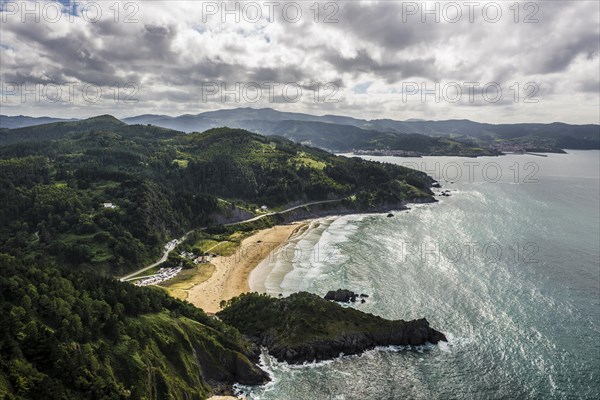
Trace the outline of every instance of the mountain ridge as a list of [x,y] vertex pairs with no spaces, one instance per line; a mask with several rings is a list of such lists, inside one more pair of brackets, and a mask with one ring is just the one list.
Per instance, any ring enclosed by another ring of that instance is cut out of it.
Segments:
[[[278,111],[271,108],[247,108],[224,109],[174,116],[155,114],[146,114],[120,119],[127,124],[150,125],[190,133],[221,127],[239,128],[268,136],[279,136],[334,152],[350,152],[356,150],[376,150],[409,151],[419,155],[449,155],[466,156],[499,155],[506,151],[563,152],[564,148],[581,149],[600,149],[600,126],[593,124],[574,125],[561,122],[498,124],[482,123],[464,119],[436,120],[410,120],[376,119],[368,120],[330,114],[320,115]],[[413,135],[410,139],[411,147],[406,146],[408,138],[403,135]],[[432,144],[430,137],[438,138],[437,143]]]

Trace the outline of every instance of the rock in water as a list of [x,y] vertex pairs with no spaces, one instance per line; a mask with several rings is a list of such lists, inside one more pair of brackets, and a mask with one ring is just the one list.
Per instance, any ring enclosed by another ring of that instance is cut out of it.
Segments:
[[335,291],[330,291],[324,296],[325,300],[340,302],[347,303],[356,301],[357,295],[353,292],[349,290],[343,289],[339,289]]
[[394,217],[394,214],[392,213],[390,213],[386,216],[389,218]]
[[336,303],[328,301],[316,295],[304,292],[300,292],[280,299],[254,293],[244,294],[229,301],[224,309],[217,314],[224,322],[237,328],[240,332],[257,345],[266,347],[271,355],[279,360],[295,364],[331,359],[337,357],[342,353],[347,355],[358,354],[378,346],[399,345],[423,345],[427,343],[435,344],[446,339],[444,334],[430,327],[426,319],[408,321],[400,320],[389,320],[351,308],[345,308]]

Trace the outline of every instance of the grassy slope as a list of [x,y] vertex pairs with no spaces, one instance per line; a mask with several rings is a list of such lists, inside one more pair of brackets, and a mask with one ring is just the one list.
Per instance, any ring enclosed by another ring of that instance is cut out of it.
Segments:
[[[238,211],[250,215],[264,203],[271,209],[283,209],[287,204],[344,197],[362,192],[360,197],[363,210],[384,201],[391,203],[415,196],[428,197],[427,185],[432,181],[424,174],[400,167],[335,156],[324,151],[296,144],[286,139],[262,136],[237,129],[220,128],[188,135],[166,129],[137,125],[128,126],[109,116],[102,116],[83,121],[51,124],[0,132],[0,171],[8,189],[0,197],[4,213],[0,212],[0,250],[26,259],[45,258],[68,254],[61,262],[87,266],[106,273],[121,274],[146,264],[157,258],[164,242],[195,227],[210,224],[214,216],[231,219]],[[21,181],[22,172],[32,165],[44,166],[43,170],[30,172],[33,178]],[[113,202],[117,209],[103,209],[102,202]]]
[[[196,179],[198,171],[219,171],[218,166],[227,166],[231,175],[215,179],[222,185],[209,195],[227,198],[224,208],[236,202],[249,210],[267,201],[272,209],[293,202],[345,196],[361,192],[353,198],[369,206],[380,201],[398,201],[416,194],[427,197],[428,176],[405,168],[343,158],[277,138],[267,138],[240,130],[216,129],[200,134],[187,135],[155,127],[125,126],[108,115],[94,119],[0,132],[0,166],[3,191],[0,199],[3,222],[0,252],[13,253],[21,262],[0,255],[2,266],[0,302],[3,323],[0,332],[0,393],[8,391],[19,398],[87,398],[204,398],[212,390],[237,382],[248,382],[262,378],[249,360],[251,346],[232,329],[179,302],[169,299],[158,289],[139,288],[95,276],[93,272],[103,265],[116,265],[132,269],[159,253],[163,240],[201,222],[195,218],[194,200],[205,190]],[[65,261],[66,265],[79,267],[79,272],[53,268],[51,258],[82,247],[90,252]],[[274,223],[275,216],[237,228],[244,233]],[[112,201],[117,209],[103,209],[102,201]],[[226,191],[244,186],[243,191]],[[181,203],[185,196],[193,200]],[[133,253],[137,258],[124,259]],[[131,246],[119,249],[125,242]]]
[[253,293],[244,294],[226,302],[224,309],[217,314],[223,321],[233,326],[259,344],[266,346],[274,357],[292,362],[300,362],[325,359],[337,356],[342,352],[346,354],[355,354],[378,345],[405,344],[423,344],[427,342],[436,343],[440,340],[446,340],[444,335],[430,328],[426,320],[402,321],[392,321],[351,308],[345,308],[336,303],[325,300],[317,295],[301,292],[279,299]]
[[0,315],[4,324],[0,327],[0,397],[11,399],[37,398],[42,399],[204,399],[212,393],[225,390],[235,382],[257,383],[263,381],[265,375],[248,359],[255,354],[252,346],[243,340],[234,329],[206,316],[203,312],[190,305],[173,300],[157,289],[141,288],[88,274],[74,273],[48,266],[42,269],[0,254],[3,274],[0,278]]
[[443,139],[416,133],[401,133],[388,129],[376,130],[362,129],[356,126],[312,121],[298,121],[291,120],[280,122],[272,129],[271,133],[277,134],[301,143],[309,143],[314,146],[340,152],[346,152],[359,149],[364,150],[381,150],[385,149],[411,151],[429,155],[477,156],[486,155],[497,155],[494,151],[474,147],[466,141]]
[[278,299],[262,295],[252,294],[242,295],[228,302],[225,309],[217,314],[221,319],[235,326],[243,333],[250,336],[257,336],[268,333],[274,337],[277,342],[286,345],[294,345],[332,338],[342,333],[347,334],[354,332],[381,332],[387,330],[389,321],[380,317],[358,311],[352,308],[345,308],[336,303],[328,301],[308,293],[295,293],[286,298]]

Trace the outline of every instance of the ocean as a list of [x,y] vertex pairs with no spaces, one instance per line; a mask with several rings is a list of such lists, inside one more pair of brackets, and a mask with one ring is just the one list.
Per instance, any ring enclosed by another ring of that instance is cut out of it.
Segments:
[[[431,326],[447,334],[448,343],[418,348],[383,348],[322,363],[291,367],[264,354],[261,361],[274,380],[266,386],[237,388],[250,399],[305,400],[344,399],[600,399],[600,151],[570,151],[566,154],[532,155],[512,155],[471,159],[448,157],[403,158],[393,157],[363,157],[418,168],[439,180],[443,187],[437,190],[438,204],[416,205],[389,218],[385,214],[337,216],[319,219],[272,257],[262,263],[251,278],[251,289],[283,296],[302,290],[324,295],[329,290],[343,288],[370,295],[365,303],[351,306],[390,319],[427,318]],[[439,195],[448,189],[449,196]]]

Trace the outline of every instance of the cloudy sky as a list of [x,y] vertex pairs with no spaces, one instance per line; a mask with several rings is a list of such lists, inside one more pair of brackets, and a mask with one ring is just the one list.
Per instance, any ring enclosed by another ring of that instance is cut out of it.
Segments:
[[106,113],[121,117],[150,113],[174,115],[237,107],[269,107],[284,111],[347,115],[359,118],[428,119],[468,119],[492,123],[539,122],[599,123],[599,60],[600,10],[599,1],[486,2],[439,1],[423,2],[378,1],[297,2],[105,1],[59,2],[2,1],[0,46],[1,114],[13,115],[84,117]]

